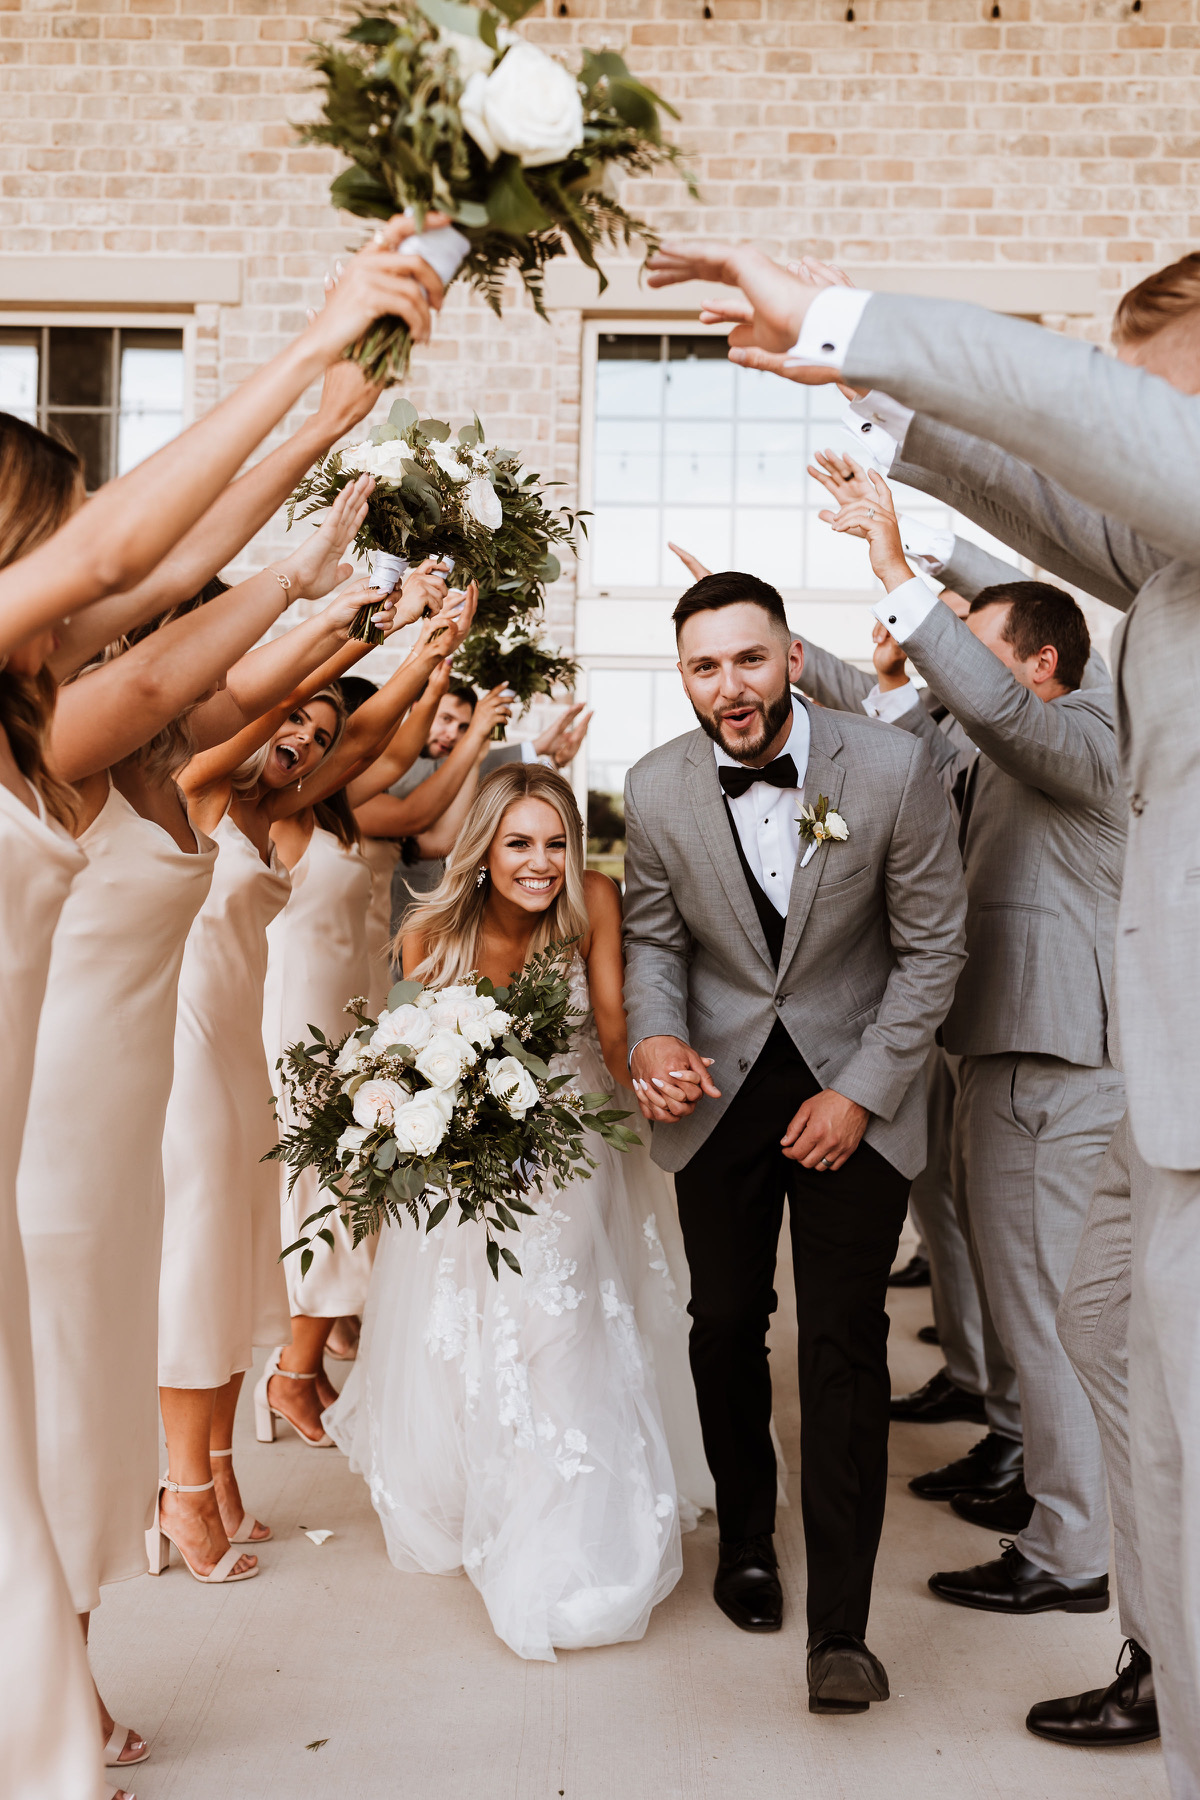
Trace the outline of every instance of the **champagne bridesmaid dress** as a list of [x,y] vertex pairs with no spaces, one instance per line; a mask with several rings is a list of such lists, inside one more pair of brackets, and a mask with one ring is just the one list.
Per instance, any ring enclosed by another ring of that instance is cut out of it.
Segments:
[[371,871],[371,894],[367,914],[367,942],[370,976],[367,993],[369,1015],[376,1018],[386,1005],[387,995],[392,984],[390,945],[392,935],[391,922],[391,893],[393,874],[399,860],[400,845],[393,839],[365,837],[361,848]]
[[278,1139],[261,1027],[268,924],[286,905],[290,879],[273,848],[269,865],[227,813],[213,832],[219,849],[212,887],[188,938],[180,981],[174,1076],[163,1141],[166,1207],[159,1303],[159,1384],[171,1388],[217,1389],[252,1366],[254,1348],[291,1341],[286,1281],[278,1261],[280,1245],[278,1165],[260,1160]]
[[37,1478],[34,1381],[26,1277],[16,1210],[16,1175],[32,1075],[38,1022],[50,961],[52,933],[72,882],[84,866],[84,855],[67,834],[0,785],[0,1082],[0,1439],[5,1447],[0,1482],[0,1759],[6,1800],[97,1800],[103,1790],[99,1722],[82,1639],[43,1508]]
[[[269,955],[263,1030],[272,1077],[277,1083],[276,1062],[288,1046],[307,1037],[310,1022],[335,1040],[354,1025],[344,1009],[349,998],[365,996],[368,985],[367,911],[371,885],[371,868],[358,849],[346,849],[334,834],[317,827],[304,854],[292,870],[292,894],[285,908],[268,929]],[[301,1277],[299,1253],[284,1260],[292,1315],[332,1318],[361,1314],[370,1280],[373,1239],[356,1247],[339,1216],[324,1221],[335,1237],[335,1249],[317,1242],[308,1275]],[[279,1164],[283,1246],[295,1242],[303,1221],[331,1196],[319,1194],[314,1170],[304,1170],[289,1196],[287,1167]],[[282,1097],[278,1105],[282,1130],[292,1123]]]
[[214,842],[195,832],[195,850],[185,852],[162,826],[141,816],[114,784],[105,804],[79,841],[89,860],[67,899],[55,934],[18,1181],[18,1210],[29,1275],[41,1491],[77,1613],[99,1605],[101,1586],[147,1572],[145,1536],[158,1489],[157,1306],[164,1205],[161,1143],[171,1080],[178,982],[187,934],[210,889],[217,852]]

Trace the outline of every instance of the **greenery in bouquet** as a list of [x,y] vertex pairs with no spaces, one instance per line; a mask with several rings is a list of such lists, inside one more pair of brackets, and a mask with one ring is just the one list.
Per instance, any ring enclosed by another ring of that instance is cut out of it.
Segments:
[[[659,113],[678,114],[632,74],[615,51],[586,52],[575,72],[509,30],[535,0],[398,0],[359,13],[337,42],[318,44],[313,60],[322,82],[321,118],[304,128],[305,140],[332,145],[352,163],[331,184],[334,204],[362,217],[384,219],[407,209],[421,226],[428,211],[441,211],[453,220],[451,267],[435,264],[448,279],[459,273],[499,312],[504,278],[514,271],[541,312],[544,267],[569,247],[593,270],[601,244],[657,243],[648,226],[625,210],[614,196],[614,176],[674,167],[697,195],[676,148],[662,134]],[[374,380],[400,380],[407,367],[411,340],[400,320],[383,321],[350,352]]]
[[491,1273],[498,1276],[500,1257],[519,1275],[518,1258],[497,1234],[520,1231],[519,1216],[533,1214],[538,1189],[590,1174],[595,1165],[583,1139],[589,1130],[623,1151],[639,1141],[607,1094],[578,1094],[569,1075],[551,1073],[550,1058],[567,1050],[572,1014],[566,970],[570,944],[558,943],[532,959],[508,988],[484,980],[433,990],[411,980],[395,985],[378,1020],[369,1019],[360,1000],[347,1007],[359,1024],[338,1043],[309,1026],[314,1042],[291,1045],[279,1062],[290,1115],[299,1122],[268,1155],[291,1166],[293,1185],[301,1170],[312,1167],[332,1198],[303,1222],[301,1237],[281,1254],[300,1253],[302,1274],[311,1266],[315,1240],[335,1243],[325,1220],[339,1210],[356,1244],[385,1224],[401,1224],[406,1215],[431,1231],[456,1204],[460,1223],[483,1224]]
[[[573,687],[579,671],[575,659],[546,649],[528,626],[518,625],[502,634],[486,631],[472,633],[456,656],[454,665],[456,676],[477,688],[487,691],[505,683],[520,706],[525,709],[536,695],[550,695],[557,685]],[[497,726],[492,735],[499,740],[505,736],[504,726]]]
[[[558,578],[561,565],[551,546],[572,543],[582,514],[548,507],[540,476],[523,468],[517,453],[487,443],[478,417],[452,437],[449,424],[431,418],[421,419],[411,402],[402,398],[393,405],[387,421],[375,427],[366,441],[330,453],[310,471],[288,500],[288,522],[331,507],[340,492],[362,472],[375,476],[375,487],[355,544],[361,552],[381,553],[413,563],[433,554],[452,560],[455,584],[463,587],[474,578],[480,591],[477,627],[495,632],[538,611],[543,604],[545,586]],[[370,642],[382,641],[370,622],[374,607],[365,606],[356,617],[350,634]]]

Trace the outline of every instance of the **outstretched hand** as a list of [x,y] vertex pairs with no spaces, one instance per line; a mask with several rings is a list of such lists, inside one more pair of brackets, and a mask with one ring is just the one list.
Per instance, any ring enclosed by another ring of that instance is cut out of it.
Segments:
[[872,569],[888,592],[912,579],[912,571],[905,559],[900,529],[891,494],[886,482],[873,470],[867,476],[871,491],[869,497],[849,500],[836,511],[822,510],[818,516],[836,531],[865,539],[868,544]]
[[689,1045],[674,1036],[660,1035],[643,1039],[633,1050],[630,1065],[634,1090],[644,1117],[652,1122],[668,1124],[691,1113],[703,1093],[714,1099],[722,1097],[709,1072],[713,1059],[702,1056]]
[[294,586],[290,597],[322,598],[353,573],[353,564],[341,561],[366,517],[369,499],[374,487],[374,477],[360,476],[340,493],[327,511],[320,527],[309,535],[308,540],[286,558],[280,566]]

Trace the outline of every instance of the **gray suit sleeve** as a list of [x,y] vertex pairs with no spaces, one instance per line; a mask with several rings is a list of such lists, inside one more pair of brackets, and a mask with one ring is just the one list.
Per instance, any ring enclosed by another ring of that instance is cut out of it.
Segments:
[[1062,485],[1038,473],[1030,464],[970,435],[917,415],[910,426],[900,455],[891,471],[892,478],[943,500],[1058,577],[1124,611],[1140,588],[1170,557],[1124,523],[1076,499]]
[[836,1091],[885,1119],[893,1119],[905,1095],[922,1070],[936,1030],[949,1009],[965,957],[966,892],[952,815],[926,755],[915,744],[883,872],[888,920],[895,962],[875,1018],[866,1028],[857,1051],[836,1079]]
[[951,789],[958,774],[973,761],[976,751],[959,726],[948,732],[941,729],[924,706],[919,704],[910,708],[892,723],[922,740],[930,757],[931,764],[947,792]]
[[978,593],[989,587],[1028,579],[1018,565],[1007,563],[976,544],[957,536],[950,557],[943,563],[938,578],[948,587],[968,600],[973,600]]
[[834,710],[861,713],[863,701],[875,686],[874,678],[799,634],[795,640],[801,644],[804,654],[804,665],[798,685],[801,692]]
[[1118,362],[1095,347],[1064,338],[1035,325],[960,302],[875,293],[868,302],[844,358],[843,376],[854,387],[877,387],[919,411],[999,446],[1061,485],[1071,495],[1127,524],[1170,557],[1200,564],[1200,514],[1194,504],[1194,471],[1200,462],[1200,398],[1181,394],[1160,378]]
[[1000,660],[945,606],[935,607],[905,643],[906,653],[931,683],[936,682],[941,697],[979,748],[1010,776],[1063,802],[1102,805],[1111,799],[1118,786],[1118,756],[1113,726],[1111,689],[1077,692],[1046,704],[1017,681]]
[[623,935],[626,968],[624,989],[630,1047],[654,1035],[671,1035],[688,1043],[687,1002],[692,945],[691,934],[677,908],[667,872],[643,824],[633,794],[633,771],[626,778],[624,794],[626,841]]

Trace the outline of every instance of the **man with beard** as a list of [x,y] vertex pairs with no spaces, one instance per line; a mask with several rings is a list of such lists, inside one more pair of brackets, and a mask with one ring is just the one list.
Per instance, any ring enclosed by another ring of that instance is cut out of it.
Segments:
[[950,810],[922,744],[869,718],[815,709],[791,693],[804,664],[777,591],[751,575],[725,572],[700,579],[674,610],[681,675],[701,728],[652,752],[632,769],[626,783],[626,994],[633,1080],[660,1165],[674,1174],[692,1282],[691,1356],[706,1450],[716,1483],[720,1552],[713,1597],[734,1623],[751,1632],[779,1629],[783,1602],[772,1541],[776,1490],[766,1338],[784,1199],[788,1200],[798,1306],[803,1509],[808,1563],[808,1680],[811,1711],[860,1712],[888,1695],[887,1675],[864,1641],[885,1497],[889,1403],[885,1296],[912,1179],[926,1162],[924,1063],[963,964],[965,893]]

